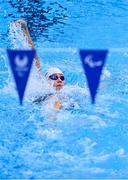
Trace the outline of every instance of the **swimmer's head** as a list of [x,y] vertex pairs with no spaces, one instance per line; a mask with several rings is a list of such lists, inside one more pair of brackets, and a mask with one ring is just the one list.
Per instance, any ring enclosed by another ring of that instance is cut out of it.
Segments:
[[46,78],[51,85],[57,90],[59,90],[63,88],[64,84],[64,75],[62,71],[58,68],[54,67],[52,67],[48,69],[45,75]]

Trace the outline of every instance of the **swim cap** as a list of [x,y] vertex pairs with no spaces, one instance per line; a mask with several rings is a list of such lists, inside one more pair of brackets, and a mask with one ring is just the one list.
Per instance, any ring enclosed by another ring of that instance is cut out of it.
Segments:
[[52,67],[48,69],[45,75],[45,76],[48,80],[49,76],[50,76],[57,73],[59,74],[63,74],[63,73],[60,69],[55,67]]

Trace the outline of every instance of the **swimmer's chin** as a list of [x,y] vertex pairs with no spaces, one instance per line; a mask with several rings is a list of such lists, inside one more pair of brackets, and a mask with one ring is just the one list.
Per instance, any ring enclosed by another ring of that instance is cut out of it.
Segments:
[[59,85],[55,87],[56,90],[60,90],[64,87],[63,86]]

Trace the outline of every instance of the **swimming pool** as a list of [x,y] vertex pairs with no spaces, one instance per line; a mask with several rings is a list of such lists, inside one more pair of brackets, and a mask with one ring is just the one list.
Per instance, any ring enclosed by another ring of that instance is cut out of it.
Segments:
[[[128,50],[119,51],[113,51],[112,48],[116,48],[127,47],[127,24],[128,20],[127,13],[128,8],[126,2],[122,1],[91,1],[77,0],[59,1],[27,1],[23,0],[17,1],[10,1],[2,2],[0,11],[4,11],[4,16],[0,17],[1,24],[5,23],[0,30],[1,37],[0,48],[1,46],[0,77],[1,82],[0,85],[0,137],[0,178],[9,179],[59,179],[70,178],[74,179],[91,178],[97,179],[104,178],[127,178],[128,174],[128,142],[127,103],[128,105],[127,94],[127,84],[128,80],[127,73],[128,65],[127,61],[128,55]],[[9,22],[22,18],[28,21],[28,25],[39,55],[44,73],[48,67],[55,65],[60,67],[65,73],[67,84],[69,85],[68,90],[65,90],[78,105],[76,109],[61,110],[53,114],[53,119],[49,118],[47,110],[44,106],[39,107],[31,103],[30,98],[42,90],[35,77],[28,86],[24,102],[24,106],[20,107],[17,95],[15,91],[13,79],[11,75],[6,54],[5,47],[12,47],[11,42],[15,43],[11,37],[7,38]],[[54,50],[46,53],[43,48],[61,48],[59,47],[94,48],[106,48],[110,49],[106,64],[105,70],[101,82],[95,105],[91,105],[90,99],[86,85],[86,81],[79,57],[78,51],[71,50],[67,52]],[[31,17],[33,13],[33,20]]]

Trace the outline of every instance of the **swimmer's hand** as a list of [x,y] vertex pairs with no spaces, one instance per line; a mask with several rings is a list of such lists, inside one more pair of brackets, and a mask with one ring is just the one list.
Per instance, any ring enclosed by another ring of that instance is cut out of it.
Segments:
[[56,109],[57,110],[62,108],[62,105],[60,101],[56,101],[54,104],[54,109]]
[[[23,30],[23,31],[25,35],[28,39],[28,42],[31,47],[34,48],[34,45],[30,35],[29,30],[27,24],[27,22],[21,19],[21,20],[14,21],[13,23],[16,25],[20,25],[22,30]],[[39,68],[40,64],[40,63],[38,59],[37,55],[36,53],[35,62],[36,60],[36,65],[39,70],[40,66]]]
[[22,29],[27,29],[27,22],[23,20],[18,20],[13,23],[18,24],[20,24]]

